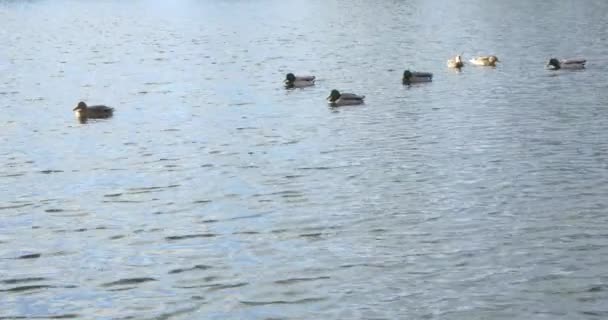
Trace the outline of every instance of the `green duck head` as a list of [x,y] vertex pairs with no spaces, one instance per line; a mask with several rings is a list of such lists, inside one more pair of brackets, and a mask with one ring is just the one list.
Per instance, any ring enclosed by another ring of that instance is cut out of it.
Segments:
[[292,83],[296,80],[296,78],[294,74],[293,73],[289,73],[286,75],[286,79],[285,82]]
[[403,81],[405,83],[409,83],[413,75],[411,71],[409,70],[405,70],[403,74],[402,82]]
[[335,89],[333,90],[332,90],[330,94],[327,98],[328,101],[333,102],[334,102],[339,99],[341,95],[339,91]]
[[548,67],[552,67],[554,69],[560,69],[560,64],[559,60],[555,58],[551,58],[548,63],[547,66]]

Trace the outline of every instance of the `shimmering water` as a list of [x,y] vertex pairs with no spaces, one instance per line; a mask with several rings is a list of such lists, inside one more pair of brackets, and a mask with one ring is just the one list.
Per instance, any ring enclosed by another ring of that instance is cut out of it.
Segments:
[[[131,1],[0,1],[0,319],[41,318],[154,319],[604,319],[608,317],[608,99],[606,76],[608,59],[608,2],[603,0],[501,1],[496,0],[430,1],[301,0]],[[466,66],[461,74],[445,69],[445,59],[457,55],[497,54],[502,62],[496,69]],[[70,111],[79,100],[113,106],[117,111],[112,119],[80,124]],[[367,95],[365,106],[328,109],[323,98],[334,88]],[[588,58],[588,69],[580,72],[548,72],[543,66],[551,56]],[[280,85],[286,71],[317,75],[316,87],[286,92]],[[403,87],[399,79],[404,68],[436,73],[432,84]]]

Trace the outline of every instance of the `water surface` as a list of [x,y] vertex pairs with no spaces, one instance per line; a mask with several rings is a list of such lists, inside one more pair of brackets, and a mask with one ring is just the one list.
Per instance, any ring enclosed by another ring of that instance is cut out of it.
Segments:
[[[0,1],[0,273],[0,318],[209,319],[598,319],[608,318],[608,217],[608,130],[606,67],[608,52],[607,2],[601,0],[532,2],[526,1],[297,1],[5,1]],[[78,123],[70,111],[80,100],[111,105],[117,110],[113,119]],[[446,59],[457,55],[497,54],[502,62],[496,69],[467,66],[459,73],[444,68]],[[334,88],[366,95],[366,105],[336,109],[328,108],[323,98]],[[551,56],[588,58],[588,69],[581,72],[548,72],[543,66]],[[316,87],[287,91],[280,86],[286,72],[313,73],[318,79]],[[435,73],[434,83],[403,88],[399,80],[404,68]]]

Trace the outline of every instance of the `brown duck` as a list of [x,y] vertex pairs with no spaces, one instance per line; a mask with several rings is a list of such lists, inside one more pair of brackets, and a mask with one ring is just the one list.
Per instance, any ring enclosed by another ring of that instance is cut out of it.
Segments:
[[73,110],[78,118],[85,119],[100,119],[112,117],[114,109],[110,107],[103,105],[99,105],[89,106],[84,102],[81,101]]

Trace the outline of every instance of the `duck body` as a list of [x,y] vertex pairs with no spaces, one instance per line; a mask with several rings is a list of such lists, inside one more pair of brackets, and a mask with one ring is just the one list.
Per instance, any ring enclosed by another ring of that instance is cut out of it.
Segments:
[[327,99],[328,103],[332,106],[339,106],[356,105],[363,104],[365,96],[361,95],[358,95],[350,93],[341,93],[337,90],[333,89]]
[[586,60],[584,59],[569,59],[559,60],[555,58],[551,58],[546,66],[550,69],[555,70],[565,69],[572,70],[578,70],[583,69],[585,68]]
[[481,56],[470,59],[470,63],[477,66],[488,66],[495,67],[497,62],[500,62],[498,58],[493,55],[489,55],[491,56]]
[[459,69],[463,67],[464,65],[463,61],[462,63],[462,58],[459,54],[452,59],[449,59],[447,62],[447,66],[450,68],[454,68]]
[[114,109],[110,107],[103,105],[99,105],[87,106],[85,102],[80,102],[73,110],[76,116],[77,117],[83,119],[100,119],[112,117]]
[[417,72],[413,71],[405,70],[403,74],[402,83],[405,85],[409,85],[413,83],[418,83],[431,82],[433,77],[433,73],[423,72]]
[[284,84],[286,88],[301,88],[311,86],[315,84],[315,76],[296,76],[292,73],[288,73],[284,81]]

